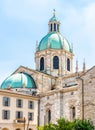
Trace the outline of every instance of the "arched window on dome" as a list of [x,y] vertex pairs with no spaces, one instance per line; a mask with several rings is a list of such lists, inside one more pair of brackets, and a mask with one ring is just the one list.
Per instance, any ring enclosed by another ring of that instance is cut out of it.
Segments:
[[59,69],[59,60],[58,56],[54,56],[53,59],[53,69]]
[[44,59],[43,56],[40,60],[40,71],[44,70]]
[[54,23],[54,31],[56,31],[56,23]]
[[71,59],[67,58],[67,70],[70,71],[70,60]]

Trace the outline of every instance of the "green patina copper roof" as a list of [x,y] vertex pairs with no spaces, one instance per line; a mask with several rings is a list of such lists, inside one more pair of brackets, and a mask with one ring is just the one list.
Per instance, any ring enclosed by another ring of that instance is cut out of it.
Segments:
[[55,15],[48,21],[51,22],[57,22],[58,20]]
[[14,74],[10,76],[6,79],[5,80],[2,84],[1,87],[2,89],[13,88],[36,88],[35,82],[34,82],[33,78],[28,75],[29,74],[23,73],[16,73],[18,74]]
[[72,50],[68,41],[64,38],[62,36],[59,32],[52,32],[48,33],[45,37],[43,37],[39,44],[38,49],[38,51],[44,50],[49,48],[52,49],[62,49],[66,50],[70,52],[72,52]]

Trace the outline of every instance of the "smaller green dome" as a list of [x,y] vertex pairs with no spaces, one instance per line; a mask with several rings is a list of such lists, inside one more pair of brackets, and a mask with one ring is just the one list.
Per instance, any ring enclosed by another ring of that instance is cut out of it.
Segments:
[[58,20],[55,15],[48,21],[51,22],[57,22]]
[[2,89],[13,88],[13,89],[16,88],[36,88],[36,86],[33,78],[27,74],[25,73],[17,73],[15,74],[14,74],[10,76],[6,79],[4,81],[1,86]]
[[52,49],[63,49],[69,52],[73,52],[72,51],[71,47],[68,41],[63,37],[62,36],[59,32],[52,32],[48,33],[45,37],[43,37],[39,44],[38,49],[38,51],[41,51],[49,48]]

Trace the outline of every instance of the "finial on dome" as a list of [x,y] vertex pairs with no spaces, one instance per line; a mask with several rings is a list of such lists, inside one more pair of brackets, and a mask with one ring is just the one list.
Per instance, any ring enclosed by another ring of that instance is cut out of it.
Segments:
[[55,8],[54,10],[53,8],[53,16],[55,16],[56,12]]

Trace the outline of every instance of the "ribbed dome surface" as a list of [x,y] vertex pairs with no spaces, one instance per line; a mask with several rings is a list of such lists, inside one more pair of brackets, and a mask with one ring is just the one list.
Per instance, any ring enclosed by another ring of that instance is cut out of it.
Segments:
[[33,78],[28,75],[29,74],[23,73],[17,73],[15,74],[14,74],[10,76],[6,79],[4,81],[1,86],[2,89],[13,88],[36,88],[35,82],[34,82]]
[[62,36],[59,32],[52,32],[48,33],[45,37],[43,37],[39,44],[38,49],[38,51],[44,50],[49,48],[52,49],[62,49],[66,50],[70,52],[72,52],[72,50],[68,41],[64,38]]

